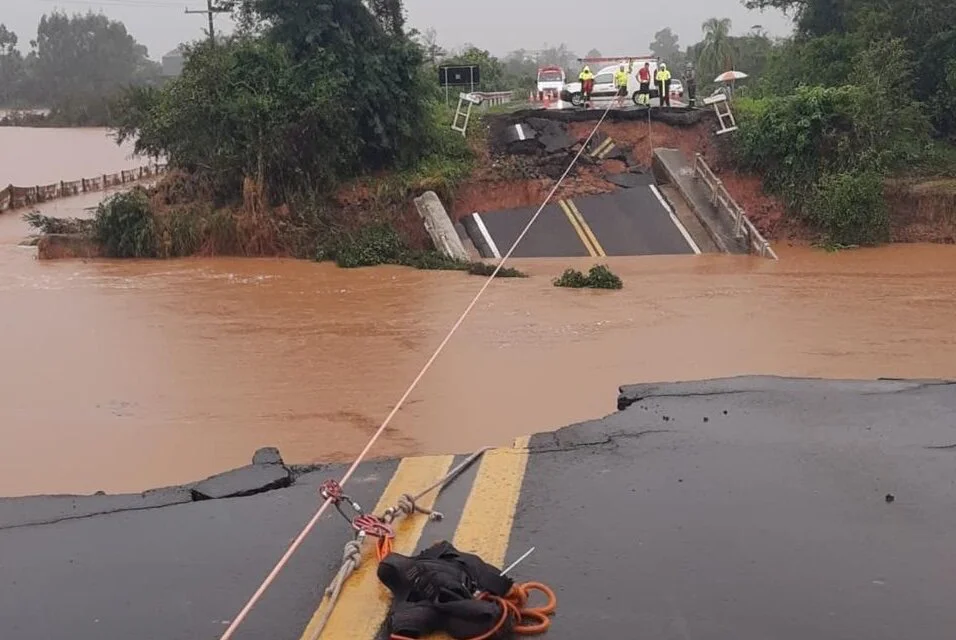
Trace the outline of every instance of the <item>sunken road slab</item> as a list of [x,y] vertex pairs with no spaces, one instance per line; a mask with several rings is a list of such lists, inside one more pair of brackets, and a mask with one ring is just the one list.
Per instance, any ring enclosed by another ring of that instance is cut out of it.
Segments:
[[[587,257],[694,254],[695,250],[689,235],[658,194],[650,176],[634,174],[632,187],[605,194],[565,199],[546,206],[514,252],[514,257]],[[532,207],[467,215],[462,222],[484,258],[498,258],[506,253],[531,219],[536,209]]]

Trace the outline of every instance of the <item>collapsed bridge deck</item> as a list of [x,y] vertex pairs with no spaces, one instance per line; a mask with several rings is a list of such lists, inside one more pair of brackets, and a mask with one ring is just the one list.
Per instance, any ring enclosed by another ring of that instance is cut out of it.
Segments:
[[[546,206],[513,253],[514,257],[586,257],[625,256],[699,253],[697,245],[662,197],[649,176],[641,176],[645,184],[607,194],[564,199]],[[529,207],[488,213],[472,213],[461,220],[475,246],[483,258],[499,258],[512,246],[537,209]]]

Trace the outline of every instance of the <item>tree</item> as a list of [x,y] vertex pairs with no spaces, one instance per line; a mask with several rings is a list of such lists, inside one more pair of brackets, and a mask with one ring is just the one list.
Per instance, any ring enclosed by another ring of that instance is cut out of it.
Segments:
[[761,30],[755,29],[744,36],[730,38],[735,56],[734,68],[744,72],[754,79],[762,76],[766,68],[774,47],[774,42]]
[[588,51],[585,57],[592,58],[598,58],[603,57],[601,51],[595,48],[592,48],[592,49]]
[[0,24],[0,106],[18,106],[18,103],[23,102],[26,78],[26,68],[23,56],[17,48],[18,38],[16,34],[8,30],[5,25]]
[[768,70],[777,87],[795,86],[810,76],[813,83],[828,86],[853,81],[851,60],[872,43],[897,38],[916,64],[913,75],[916,80],[913,89],[914,95],[929,108],[936,130],[943,135],[956,136],[956,121],[951,106],[956,103],[956,89],[952,86],[948,70],[956,61],[956,4],[949,0],[895,0],[891,2],[877,2],[873,0],[747,0],[746,5],[753,9],[774,8],[784,10],[795,17],[796,37],[774,59]]
[[505,80],[505,71],[500,61],[488,51],[479,48],[468,42],[461,51],[445,60],[445,64],[456,65],[478,65],[480,69],[480,84],[474,88],[479,91],[500,91],[508,89]]
[[286,201],[293,195],[332,188],[338,180],[361,172],[410,167],[441,142],[433,117],[437,94],[432,74],[426,72],[423,48],[404,33],[397,19],[401,6],[382,2],[372,10],[361,0],[313,0],[307,3],[284,0],[245,0],[242,7],[249,28],[243,34],[211,44],[206,41],[187,47],[182,75],[157,90],[143,89],[126,92],[118,139],[135,139],[138,151],[167,157],[169,163],[209,182],[223,201],[234,199],[248,179],[256,183],[256,192],[273,201]]
[[417,41],[423,47],[425,59],[431,64],[435,65],[447,55],[446,51],[438,44],[437,31],[433,28],[429,28],[423,33],[417,34]]
[[504,84],[508,89],[526,92],[534,90],[536,86],[538,64],[535,56],[524,49],[520,49],[508,53],[501,61],[505,74]]
[[577,56],[564,42],[556,46],[545,45],[538,53],[537,58],[538,65],[554,65],[559,66],[567,70],[576,64]]
[[703,37],[698,56],[698,66],[701,72],[708,75],[716,75],[724,71],[733,69],[735,58],[733,45],[730,34],[732,24],[730,18],[710,18],[702,24]]
[[679,37],[673,33],[670,27],[666,27],[655,34],[654,39],[649,45],[653,55],[661,59],[672,66],[676,66],[680,61],[677,59],[680,55]]
[[113,21],[102,15],[90,13],[69,16],[65,13],[55,12],[41,17],[36,39],[31,43],[33,50],[29,58],[32,90],[30,97],[33,101],[50,107],[53,114],[74,124],[106,124],[110,118],[110,99],[124,86],[153,82],[159,77],[159,65],[148,59],[146,48],[135,41],[121,22]]

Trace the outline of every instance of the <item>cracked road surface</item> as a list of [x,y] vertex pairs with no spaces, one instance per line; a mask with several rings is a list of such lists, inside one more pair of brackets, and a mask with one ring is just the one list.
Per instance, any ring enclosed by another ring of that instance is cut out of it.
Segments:
[[[564,199],[546,206],[515,250],[514,257],[592,257],[650,255],[682,255],[699,253],[699,248],[686,229],[664,200],[650,176],[635,176],[647,183],[606,194]],[[462,221],[471,239],[483,258],[499,258],[507,252],[534,215],[536,208],[516,209],[463,216]]]
[[[956,472],[956,385],[925,381],[833,381],[746,377],[708,381],[623,387],[618,402],[622,412],[532,437],[490,454],[438,497],[436,507],[448,516],[440,523],[406,520],[398,530],[397,549],[410,551],[444,538],[497,564],[509,562],[533,546],[537,549],[513,574],[517,580],[541,580],[555,588],[560,603],[548,639],[615,638],[742,640],[837,638],[950,640],[956,621],[951,595],[956,592]],[[333,466],[299,477],[292,487],[249,497],[192,502],[29,525],[31,505],[43,507],[41,497],[0,506],[0,634],[5,640],[98,639],[215,640],[317,507],[316,488],[324,477],[341,475],[342,467]],[[346,523],[332,512],[321,523],[235,637],[241,639],[298,640],[313,618],[320,595],[335,570],[348,534]],[[363,506],[386,505],[402,492],[418,490],[462,457],[432,456],[363,464],[348,489]],[[379,634],[388,603],[376,580],[374,561],[369,558],[348,584],[323,638],[373,639]]]

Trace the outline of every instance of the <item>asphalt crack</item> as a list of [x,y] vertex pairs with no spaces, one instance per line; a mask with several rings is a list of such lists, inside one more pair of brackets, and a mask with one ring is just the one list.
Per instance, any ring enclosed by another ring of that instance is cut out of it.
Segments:
[[[632,432],[618,432],[606,434],[603,440],[592,441],[579,443],[568,443],[563,445],[552,447],[535,447],[529,450],[529,455],[544,453],[552,453],[569,452],[591,447],[597,447],[612,444],[616,444],[616,440],[633,439],[638,439],[648,435],[668,433],[674,433],[674,430],[651,429],[642,431]],[[556,436],[557,434],[548,434]]]

